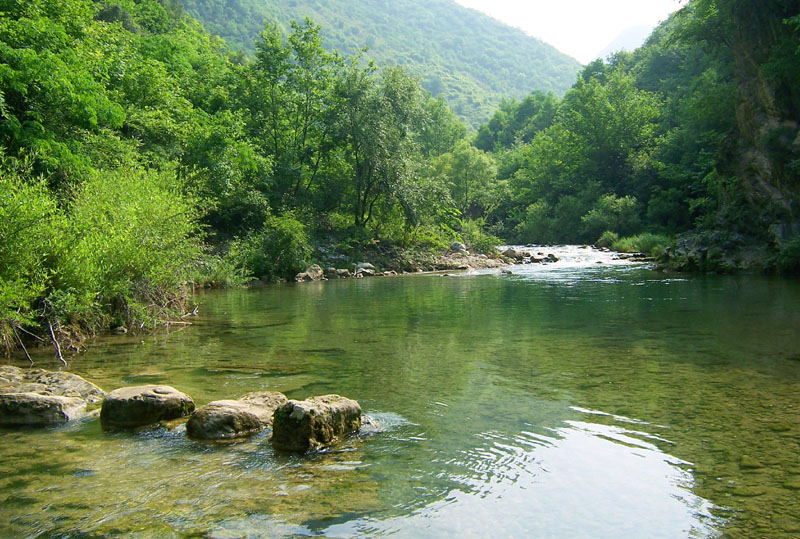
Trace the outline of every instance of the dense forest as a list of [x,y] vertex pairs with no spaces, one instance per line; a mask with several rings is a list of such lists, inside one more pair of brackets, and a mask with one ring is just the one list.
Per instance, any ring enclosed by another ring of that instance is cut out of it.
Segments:
[[366,47],[365,58],[381,66],[401,65],[421,80],[423,87],[436,97],[443,97],[458,116],[474,127],[487,120],[503,98],[524,98],[532,89],[561,95],[571,86],[581,66],[578,62],[539,40],[507,26],[477,11],[465,8],[450,0],[338,0],[296,1],[262,0],[184,0],[187,10],[201,21],[209,32],[219,35],[236,48],[251,52],[264,21],[277,24],[284,33],[289,33],[291,20],[303,21],[307,16],[320,25],[324,47],[351,56]]
[[290,277],[325,254],[352,261],[368,251],[401,261],[408,251],[443,250],[455,239],[475,250],[491,251],[500,240],[520,242],[596,242],[663,255],[672,266],[687,270],[729,271],[744,267],[796,272],[800,269],[800,139],[797,120],[800,115],[800,10],[794,1],[774,0],[757,5],[729,0],[694,0],[666,21],[640,49],[586,65],[564,97],[538,91],[502,102],[492,118],[472,134],[442,97],[427,92],[421,80],[400,65],[378,67],[357,51],[349,55],[324,48],[323,30],[309,19],[283,26],[266,22],[248,56],[208,33],[176,0],[27,0],[0,0],[0,338],[6,351],[37,340],[78,349],[84,336],[110,326],[143,329],[185,312],[188,285],[237,284],[252,278]]

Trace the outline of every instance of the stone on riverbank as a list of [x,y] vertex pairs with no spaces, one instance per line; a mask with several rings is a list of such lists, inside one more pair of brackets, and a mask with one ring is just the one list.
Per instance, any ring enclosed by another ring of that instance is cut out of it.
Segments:
[[101,422],[104,427],[134,427],[156,423],[162,420],[176,419],[190,414],[195,408],[194,401],[187,395],[169,386],[161,385],[146,385],[120,388],[108,393],[103,401],[101,409]]
[[313,397],[303,401],[291,400],[277,409],[274,413],[272,443],[279,450],[303,452],[329,447],[347,436],[358,432],[361,426],[361,407],[356,401],[337,395],[326,395],[318,397]]
[[48,371],[41,369],[33,369],[25,370],[10,366],[1,366],[0,371],[0,425],[16,426],[25,425],[39,426],[60,424],[83,417],[87,413],[87,409],[101,400],[105,394],[99,387],[72,373]]
[[259,392],[246,395],[237,400],[224,400],[214,401],[197,409],[191,416],[186,425],[187,433],[191,438],[211,440],[229,439],[247,436],[260,432],[271,424],[274,411],[289,400],[282,393],[274,392]]
[[322,268],[317,264],[313,264],[305,269],[305,271],[297,274],[295,278],[295,282],[315,281],[324,280],[324,272]]

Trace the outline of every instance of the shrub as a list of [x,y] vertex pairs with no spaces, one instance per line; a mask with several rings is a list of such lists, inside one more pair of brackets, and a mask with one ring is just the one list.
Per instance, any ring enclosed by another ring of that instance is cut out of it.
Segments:
[[780,249],[775,258],[775,267],[779,272],[789,274],[800,274],[800,236],[797,236],[791,241],[787,243]]
[[17,328],[36,325],[38,316],[36,303],[43,295],[48,285],[51,265],[58,258],[65,227],[65,219],[48,190],[43,179],[29,179],[29,163],[5,158],[0,152],[0,350],[8,351],[16,345],[15,332]]
[[603,230],[609,230],[623,234],[630,233],[639,227],[639,211],[637,198],[631,196],[617,197],[611,194],[600,197],[591,210],[580,218],[588,238],[594,237]]
[[619,235],[614,232],[606,230],[600,237],[596,242],[597,247],[603,247],[610,248],[614,244],[619,241]]
[[464,220],[461,224],[461,236],[462,240],[471,251],[486,254],[491,254],[497,252],[497,246],[503,243],[500,239],[487,233],[483,230],[484,226],[484,219],[477,219],[475,220]]
[[224,256],[204,254],[195,263],[190,279],[196,286],[202,287],[225,288],[232,288],[239,287],[243,285],[252,278],[245,268],[237,266],[236,261],[230,256]]
[[259,277],[272,277],[291,278],[306,267],[310,260],[311,250],[306,226],[289,212],[279,216],[268,215],[260,231],[232,243],[230,254],[237,266],[247,273]]
[[670,237],[658,234],[648,233],[643,233],[638,235],[622,238],[616,241],[612,245],[612,249],[623,252],[641,252],[646,253],[652,256],[658,256],[663,253],[665,249],[674,242]]
[[56,269],[53,286],[59,291],[52,302],[56,316],[64,318],[76,317],[89,327],[107,324],[110,318],[128,325],[152,326],[155,322],[183,310],[184,288],[192,262],[200,255],[197,220],[198,216],[193,200],[185,195],[173,171],[158,171],[128,167],[108,172],[94,172],[78,191],[69,209],[69,238]]

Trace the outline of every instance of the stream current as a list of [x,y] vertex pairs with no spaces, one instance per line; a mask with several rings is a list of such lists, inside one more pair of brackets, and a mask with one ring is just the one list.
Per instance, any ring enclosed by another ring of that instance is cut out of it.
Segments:
[[[800,281],[758,276],[689,276],[658,273],[647,265],[615,260],[612,254],[576,247],[528,248],[560,257],[557,263],[512,266],[510,276],[497,270],[330,281],[198,294],[197,322],[176,332],[99,338],[86,353],[71,359],[69,369],[108,390],[125,385],[168,384],[193,396],[198,405],[261,390],[281,391],[293,399],[336,392],[356,400],[386,428],[375,436],[353,438],[331,451],[304,456],[275,453],[266,433],[230,444],[188,441],[183,427],[104,433],[97,420],[80,421],[58,429],[0,429],[0,535],[12,537],[284,537],[288,536],[503,537],[715,537],[794,536],[800,527]],[[59,369],[49,352],[35,355],[36,367]]]

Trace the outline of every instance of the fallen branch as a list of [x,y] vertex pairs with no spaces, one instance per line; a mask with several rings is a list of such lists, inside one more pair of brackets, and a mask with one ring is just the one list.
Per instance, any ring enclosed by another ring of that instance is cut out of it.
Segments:
[[198,308],[199,310],[199,305],[196,305],[192,311],[188,313],[181,315],[181,318],[184,318],[190,316],[197,316]]
[[40,337],[39,336],[32,333],[19,326],[16,326],[14,330],[18,329],[22,331],[28,335],[36,339],[41,342],[45,342],[45,340]]
[[48,317],[48,325],[52,341],[56,349],[57,354],[58,358],[64,366],[67,366],[67,362],[63,358],[60,346],[53,330],[51,322]]
[[29,361],[32,366],[34,363],[22,341],[17,332],[17,328],[16,326],[12,326],[12,330],[16,338],[19,345],[23,351],[26,357]]

